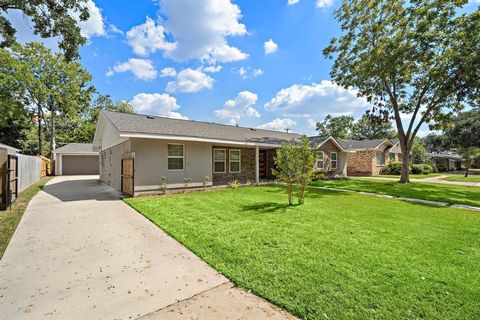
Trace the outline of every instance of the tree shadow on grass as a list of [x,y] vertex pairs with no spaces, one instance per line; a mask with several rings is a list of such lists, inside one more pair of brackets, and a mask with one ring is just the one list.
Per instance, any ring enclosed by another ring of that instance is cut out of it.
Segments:
[[248,204],[241,207],[243,211],[253,211],[257,213],[279,213],[286,212],[287,208],[297,206],[297,204],[292,205],[288,205],[288,203],[268,202],[261,202],[263,203]]

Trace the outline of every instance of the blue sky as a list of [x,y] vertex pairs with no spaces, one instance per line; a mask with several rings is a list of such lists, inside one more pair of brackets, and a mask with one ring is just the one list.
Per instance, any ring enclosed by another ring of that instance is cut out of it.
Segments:
[[[341,0],[277,0],[273,1],[229,0],[162,0],[128,1],[89,0],[92,15],[90,20],[82,24],[82,32],[89,38],[88,44],[81,49],[81,62],[93,76],[93,83],[99,92],[111,95],[114,99],[131,101],[137,112],[281,130],[288,128],[299,133],[314,134],[314,124],[328,114],[348,114],[358,118],[368,107],[365,101],[356,97],[356,90],[341,88],[330,82],[329,72],[332,62],[323,57],[322,50],[328,43],[330,38],[340,33],[332,13]],[[22,28],[22,18],[11,13],[19,29],[19,38],[25,41],[33,39],[27,28]],[[55,39],[45,41],[49,47],[55,48]]]

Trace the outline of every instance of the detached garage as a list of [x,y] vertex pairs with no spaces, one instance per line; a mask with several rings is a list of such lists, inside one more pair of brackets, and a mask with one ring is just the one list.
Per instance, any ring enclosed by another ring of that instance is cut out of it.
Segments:
[[55,171],[56,175],[95,175],[99,174],[99,153],[93,151],[92,144],[82,143],[72,143],[53,150],[55,162]]

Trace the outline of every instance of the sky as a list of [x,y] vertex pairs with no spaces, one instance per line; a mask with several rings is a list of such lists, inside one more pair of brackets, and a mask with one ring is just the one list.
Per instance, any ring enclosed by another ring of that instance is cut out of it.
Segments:
[[[108,94],[116,100],[130,101],[137,113],[270,129],[295,132],[311,135],[315,134],[315,123],[328,115],[351,115],[358,119],[369,106],[364,99],[357,97],[357,90],[340,87],[330,81],[329,72],[333,62],[324,57],[322,52],[331,38],[339,35],[339,27],[333,15],[341,0],[273,0],[267,1],[235,0],[87,0],[92,17],[79,25],[89,42],[80,49],[81,63],[93,76],[93,84],[101,94]],[[17,28],[17,36],[21,42],[40,40],[56,51],[56,39],[43,40],[32,35],[28,20],[18,12],[10,12],[9,16]],[[473,0],[466,6],[477,7],[480,0]],[[427,135],[428,128],[424,127],[419,135]]]

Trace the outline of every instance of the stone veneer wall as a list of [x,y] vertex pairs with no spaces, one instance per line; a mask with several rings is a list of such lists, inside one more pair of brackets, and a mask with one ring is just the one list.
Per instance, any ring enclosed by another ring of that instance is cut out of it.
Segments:
[[[318,169],[325,172],[326,176],[334,176],[340,174],[344,174],[342,171],[342,165],[344,154],[332,141],[327,141],[319,148],[315,151],[323,151],[324,153],[324,168],[322,169]],[[337,154],[337,167],[336,169],[332,169],[330,163],[330,153],[332,152],[336,152]]]
[[[255,148],[241,148],[233,147],[213,146],[212,151],[212,168],[214,168],[213,157],[213,149],[218,148],[222,149],[226,149],[226,173],[212,173],[213,177],[213,184],[225,184],[235,179],[242,183],[246,183],[249,179],[253,184],[255,181],[255,169],[256,171],[255,162]],[[241,154],[241,173],[229,173],[229,150],[231,149],[240,150]]]

